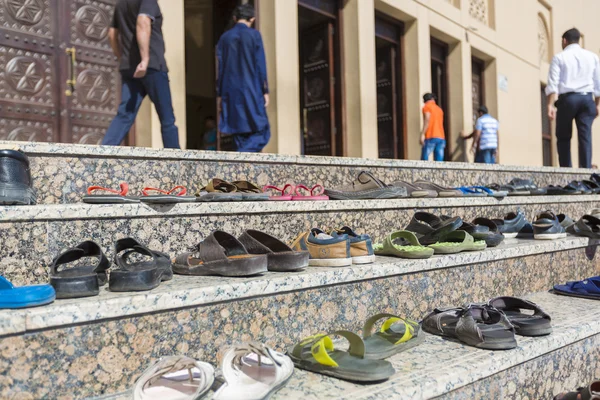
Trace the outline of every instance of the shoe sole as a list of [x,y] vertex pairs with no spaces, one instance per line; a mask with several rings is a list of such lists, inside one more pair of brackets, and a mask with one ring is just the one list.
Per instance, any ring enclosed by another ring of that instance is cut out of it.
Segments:
[[330,259],[309,259],[309,266],[320,267],[343,267],[352,265],[352,258],[334,258]]
[[539,240],[554,240],[558,239],[565,238],[567,237],[567,233],[554,233],[552,234],[534,234],[534,239]]
[[503,233],[504,237],[507,239],[509,239],[516,238],[518,234],[518,232],[515,232],[511,233]]
[[32,205],[36,203],[34,194],[32,189],[28,188],[20,187],[21,185],[4,184],[0,184],[0,205]]
[[375,262],[376,258],[376,256],[374,255],[368,255],[366,256],[362,256],[352,257],[352,264],[367,264]]

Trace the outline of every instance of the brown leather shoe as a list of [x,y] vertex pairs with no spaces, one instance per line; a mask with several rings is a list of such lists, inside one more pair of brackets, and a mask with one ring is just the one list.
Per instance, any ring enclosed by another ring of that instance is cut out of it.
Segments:
[[407,192],[405,188],[391,186],[384,183],[368,172],[361,171],[354,182],[350,185],[334,189],[326,189],[325,193],[330,199],[337,200],[380,199],[385,199],[402,198],[407,197]]

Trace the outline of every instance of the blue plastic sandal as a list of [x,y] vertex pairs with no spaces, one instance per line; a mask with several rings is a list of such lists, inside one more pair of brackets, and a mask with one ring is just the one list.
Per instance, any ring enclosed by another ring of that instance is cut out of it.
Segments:
[[461,191],[465,197],[487,197],[488,195],[487,193],[480,189],[478,189],[474,187],[473,187],[464,186],[456,188],[456,189]]
[[600,299],[600,277],[592,277],[582,281],[574,281],[568,282],[564,285],[554,285],[554,293],[562,295],[577,297],[587,298],[592,299]]
[[12,309],[32,307],[43,305],[53,302],[56,296],[54,288],[50,284],[39,285],[35,285],[16,287],[4,277],[0,276],[0,309]]
[[508,191],[496,191],[484,186],[473,186],[471,188],[485,192],[488,196],[499,198],[503,198],[507,196],[508,195]]

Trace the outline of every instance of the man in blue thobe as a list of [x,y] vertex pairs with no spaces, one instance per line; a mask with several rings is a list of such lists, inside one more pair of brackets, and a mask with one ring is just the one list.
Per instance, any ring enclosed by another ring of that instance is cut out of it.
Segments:
[[266,110],[269,100],[266,62],[262,38],[259,32],[251,27],[255,20],[255,12],[252,5],[246,4],[237,7],[234,12],[234,27],[222,35],[217,46],[218,69],[217,92],[220,116],[219,129],[223,135],[233,135],[236,150],[242,152],[260,152],[266,145],[270,138],[270,128]]

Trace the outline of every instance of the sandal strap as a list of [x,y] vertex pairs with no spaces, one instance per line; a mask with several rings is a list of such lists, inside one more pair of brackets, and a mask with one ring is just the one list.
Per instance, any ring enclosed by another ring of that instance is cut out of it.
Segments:
[[305,190],[305,191],[309,192],[310,197],[311,196],[318,196],[323,195],[325,190],[322,184],[317,184],[310,188],[305,185],[298,185],[296,186],[294,191],[295,195],[300,197],[304,196],[303,194],[299,193],[299,189]]
[[350,344],[347,352],[354,357],[364,358],[365,352],[365,345],[363,341],[359,336],[352,332],[344,330],[339,330],[324,334],[320,334],[308,337],[304,339],[294,347],[292,354],[294,357],[305,360],[312,357],[320,364],[335,367],[339,365],[329,356],[328,352],[333,350],[334,346],[330,336],[336,335],[344,337]]
[[550,315],[543,311],[541,307],[534,303],[528,300],[516,297],[508,296],[503,296],[492,299],[487,304],[501,311],[507,310],[520,309],[525,309],[534,311],[534,316],[539,316],[550,321],[551,319]]
[[126,196],[128,192],[129,188],[128,184],[124,182],[120,184],[120,191],[118,190],[103,187],[99,186],[92,186],[88,187],[87,192],[88,195],[92,195],[94,192],[98,191],[111,193],[116,194],[123,196]]
[[[144,387],[149,387],[165,375],[187,369],[190,375],[191,379],[193,379],[191,370],[197,367],[196,360],[185,356],[170,356],[161,358],[156,365],[152,375],[145,383]],[[202,377],[204,381],[207,377]]]
[[[176,186],[171,189],[172,190],[167,191],[160,189],[157,188],[147,187],[142,190],[142,194],[145,196],[150,196],[149,192],[157,192],[165,195],[184,196],[187,192],[187,188],[183,186]],[[175,193],[173,193],[177,191],[179,192]]]
[[206,262],[222,260],[227,260],[229,256],[242,255],[248,254],[243,244],[236,238],[227,232],[221,231],[215,231],[196,246],[194,251],[181,254],[176,259],[176,263],[184,265],[190,265],[189,262],[191,258],[196,258],[203,262]]
[[217,192],[230,193],[237,192],[237,187],[231,183],[221,179],[215,178],[211,180],[206,186],[201,189],[201,191],[212,192]]
[[157,259],[157,255],[152,251],[142,244],[137,240],[133,238],[124,238],[119,240],[115,244],[115,250],[114,261],[117,266],[121,269],[126,271],[130,270],[130,266],[127,262],[127,258],[134,253],[138,253],[147,256],[152,257],[156,264]]
[[413,338],[415,329],[419,324],[415,321],[409,320],[393,314],[384,313],[380,313],[369,318],[365,323],[363,327],[363,338],[365,339],[372,336],[373,330],[375,323],[384,318],[387,318],[380,330],[380,333],[386,334],[393,324],[396,323],[401,320],[405,327],[405,333],[399,340],[395,341],[394,345],[406,342]]
[[58,268],[62,265],[73,262],[85,257],[94,257],[98,259],[98,263],[94,271],[96,273],[102,273],[110,268],[110,262],[103,252],[100,246],[95,241],[85,241],[74,247],[65,251],[53,259],[51,266],[51,273],[54,274],[58,273]]
[[238,191],[245,193],[263,193],[263,190],[262,190],[256,185],[248,181],[235,181],[231,183],[236,187]]
[[284,361],[288,357],[280,353],[261,343],[253,342],[238,345],[229,349],[224,356],[221,363],[222,377],[228,382],[237,380],[242,366],[248,362],[247,356],[251,354],[256,354],[258,358],[257,362],[260,367],[263,363],[262,359],[265,358],[272,362],[269,366],[275,367],[277,379],[283,378],[284,374],[289,373],[285,369]]
[[279,188],[277,187],[272,185],[268,185],[263,187],[263,192],[265,192],[268,190],[273,190],[279,192],[282,196],[285,195],[287,190],[290,189],[288,195],[294,194],[295,192],[295,186],[290,184],[286,184],[283,188]]

